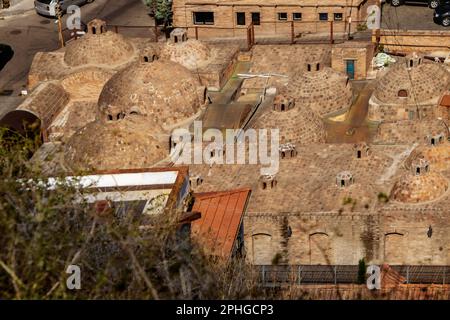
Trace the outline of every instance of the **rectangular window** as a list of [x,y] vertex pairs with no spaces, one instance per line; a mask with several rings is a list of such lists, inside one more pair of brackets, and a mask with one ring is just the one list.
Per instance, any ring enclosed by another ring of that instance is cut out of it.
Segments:
[[212,12],[194,12],[193,15],[194,24],[197,25],[213,25],[214,23],[214,13]]
[[246,25],[246,17],[245,12],[238,12],[236,13],[237,25]]
[[343,19],[343,14],[341,13],[334,13],[334,20],[337,21],[342,21]]
[[255,12],[251,14],[252,18],[252,23],[255,25],[260,25],[261,23],[260,17],[260,13],[259,12]]
[[293,20],[298,20],[296,21],[302,20],[302,13],[301,13],[295,12],[297,13],[293,13]]
[[319,13],[319,20],[322,21],[328,21],[328,13]]
[[283,12],[284,13],[278,13],[278,20],[287,20],[288,17],[287,13]]

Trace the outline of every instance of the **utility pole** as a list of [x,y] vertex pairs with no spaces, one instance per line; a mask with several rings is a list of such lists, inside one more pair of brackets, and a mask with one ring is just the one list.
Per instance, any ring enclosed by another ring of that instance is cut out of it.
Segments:
[[61,48],[65,46],[64,39],[62,31],[62,11],[60,3],[60,1],[58,0],[55,5],[55,13],[58,20],[58,34]]

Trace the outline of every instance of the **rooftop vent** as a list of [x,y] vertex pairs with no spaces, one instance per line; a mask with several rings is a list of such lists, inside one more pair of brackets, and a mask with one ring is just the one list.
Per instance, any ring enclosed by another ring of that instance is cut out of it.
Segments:
[[187,33],[186,29],[180,28],[175,28],[170,34],[170,40],[172,43],[176,43],[185,42],[188,40]]
[[280,158],[283,159],[293,158],[297,156],[298,153],[294,144],[290,143],[285,143],[287,144],[280,145],[279,150],[280,154]]
[[282,112],[290,110],[294,108],[295,106],[295,99],[290,97],[287,97],[283,95],[277,95],[274,100],[274,103],[273,108],[275,111]]
[[413,174],[418,176],[427,174],[430,170],[430,166],[429,161],[423,158],[418,158],[414,160],[413,161],[411,167],[412,172]]
[[348,171],[346,171],[339,173],[336,177],[336,182],[337,186],[342,188],[347,187],[353,184],[354,184],[354,178],[352,173]]
[[107,29],[106,26],[106,22],[102,20],[98,19],[93,19],[95,20],[90,21],[87,26],[87,30],[88,34],[101,34],[106,33]]
[[268,190],[273,189],[276,187],[277,183],[276,176],[274,175],[262,175],[260,178],[260,186],[262,190]]
[[370,147],[364,142],[360,142],[362,143],[358,143],[353,146],[354,153],[357,159],[361,159],[366,158],[369,156],[370,156]]

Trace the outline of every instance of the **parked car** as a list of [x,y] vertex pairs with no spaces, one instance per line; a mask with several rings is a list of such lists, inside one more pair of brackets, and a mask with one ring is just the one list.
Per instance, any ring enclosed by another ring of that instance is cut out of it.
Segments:
[[390,2],[392,6],[396,7],[406,3],[426,3],[430,8],[435,9],[444,1],[442,0],[390,0],[386,2]]
[[[34,3],[36,12],[42,15],[49,16],[53,17],[56,16],[56,9],[55,11],[57,0],[35,0]],[[59,0],[62,12],[66,12],[68,7],[72,5],[76,5],[81,6],[87,3],[91,3],[95,0]]]
[[446,3],[441,5],[437,8],[435,9],[434,18],[435,23],[441,24],[446,27],[450,27],[450,1]]

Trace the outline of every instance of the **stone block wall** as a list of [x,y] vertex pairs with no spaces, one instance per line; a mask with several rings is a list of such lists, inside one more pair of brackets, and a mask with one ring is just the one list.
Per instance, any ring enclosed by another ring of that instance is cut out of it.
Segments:
[[361,258],[365,258],[366,262],[379,264],[386,263],[393,265],[399,264],[424,265],[448,265],[450,261],[450,225],[444,211],[421,211],[397,209],[387,211],[375,212],[369,214],[353,213],[346,214],[332,213],[288,214],[282,216],[260,215],[250,215],[245,218],[245,226],[246,230],[245,241],[247,255],[252,264],[272,264],[274,257],[279,256],[278,263],[284,263],[293,265],[304,264],[319,264],[356,265]]

